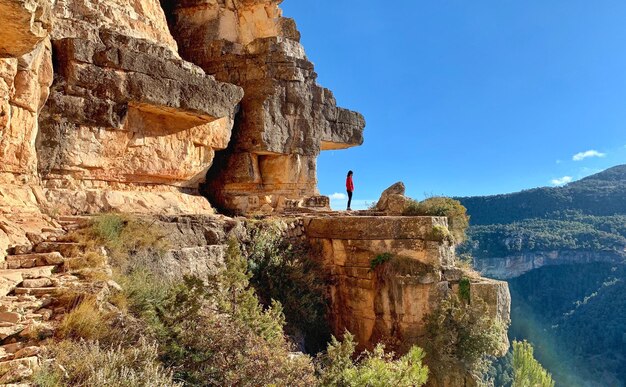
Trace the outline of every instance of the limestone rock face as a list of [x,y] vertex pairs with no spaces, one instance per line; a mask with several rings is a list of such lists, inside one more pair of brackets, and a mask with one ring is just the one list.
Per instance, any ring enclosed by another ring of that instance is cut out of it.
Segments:
[[51,39],[56,40],[67,38],[81,38],[97,42],[101,30],[111,30],[124,35],[147,40],[152,44],[166,47],[176,53],[176,43],[169,32],[165,15],[158,0],[56,0],[53,7],[54,27]]
[[227,151],[217,155],[214,165],[210,171],[206,193],[216,205],[229,210],[247,212],[287,207],[298,201],[301,206],[307,202],[304,198],[317,196],[316,159],[321,150],[338,149],[359,145],[363,142],[364,119],[360,114],[338,107],[331,92],[317,85],[313,65],[306,57],[293,20],[281,17],[280,1],[241,1],[193,0],[176,2],[170,20],[171,29],[179,45],[181,56],[197,64],[220,81],[230,82],[243,87],[245,94],[235,124],[233,140]]
[[626,252],[603,251],[555,250],[553,251],[544,251],[526,252],[502,257],[474,258],[474,266],[482,275],[503,280],[518,277],[532,270],[546,266],[581,264],[599,262],[607,262],[611,263],[622,262],[626,259]]
[[197,195],[197,187],[203,180],[217,150],[226,148],[231,136],[235,107],[243,96],[242,88],[217,81],[195,65],[180,59],[159,2],[152,0],[129,1],[123,0],[99,1],[68,0],[56,2],[54,9],[55,24],[52,34],[53,58],[56,71],[49,98],[41,114],[36,146],[39,172],[46,190],[46,195],[62,212],[85,213],[108,211],[176,213],[181,212],[212,212],[208,202]]
[[[454,246],[448,241],[439,239],[431,232],[435,226],[447,227],[447,217],[347,216],[332,216],[304,219],[305,233],[313,245],[320,248],[322,265],[330,275],[331,317],[331,327],[334,334],[340,335],[346,330],[350,331],[362,348],[371,348],[381,341],[397,345],[396,351],[403,352],[413,345],[422,343],[428,333],[426,329],[426,317],[437,309],[443,295],[458,290],[461,277],[470,278],[470,302],[485,301],[492,317],[506,323],[510,322],[510,298],[507,283],[478,277],[455,266]],[[504,335],[498,352],[491,355],[502,356],[508,349],[508,340]],[[458,377],[465,380],[465,373],[459,370]],[[463,385],[455,382],[443,385]],[[436,375],[440,377],[451,375]]]
[[0,19],[2,22],[2,28],[0,28],[0,58],[13,57],[18,57],[32,51],[38,43],[42,41],[48,34],[50,27],[51,19],[50,15],[51,5],[51,0],[5,0],[0,3]]
[[214,149],[224,149],[230,137],[233,108],[242,96],[241,88],[217,82],[201,70],[177,58],[167,49],[152,45],[145,41],[103,30],[98,42],[77,38],[62,39],[54,42],[57,63],[60,71],[54,85],[42,121],[39,143],[42,175],[50,187],[55,179],[55,186],[82,180],[131,183],[160,183],[180,186],[192,183],[195,176],[203,173],[211,162]]
[[50,42],[46,37],[42,42],[38,43],[33,50],[17,58],[0,59],[0,183],[12,183],[37,182],[37,159],[35,147],[35,141],[38,131],[38,115],[48,96],[49,90],[53,77]]

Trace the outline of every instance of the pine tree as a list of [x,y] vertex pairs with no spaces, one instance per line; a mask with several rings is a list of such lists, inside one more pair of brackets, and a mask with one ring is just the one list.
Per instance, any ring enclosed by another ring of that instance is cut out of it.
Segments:
[[533,354],[534,350],[531,344],[524,340],[523,342],[513,341],[513,364],[514,374],[513,387],[554,387],[555,383],[550,375],[534,357]]

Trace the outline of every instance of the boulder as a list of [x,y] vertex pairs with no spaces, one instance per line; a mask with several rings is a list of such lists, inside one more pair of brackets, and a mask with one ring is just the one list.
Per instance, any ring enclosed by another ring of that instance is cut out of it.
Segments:
[[405,186],[403,182],[398,182],[384,190],[376,206],[376,210],[383,212],[389,215],[401,215],[408,204],[412,200],[404,196],[405,190]]

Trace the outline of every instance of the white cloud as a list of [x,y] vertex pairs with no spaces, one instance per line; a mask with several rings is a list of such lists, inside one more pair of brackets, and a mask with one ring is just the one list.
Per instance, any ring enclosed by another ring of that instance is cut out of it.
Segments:
[[331,200],[345,200],[347,199],[347,195],[342,193],[334,193],[330,195],[329,196]]
[[556,178],[551,180],[551,184],[558,186],[566,184],[572,181],[574,179],[570,176],[564,176],[560,178]]
[[576,154],[572,157],[572,160],[576,161],[580,161],[590,157],[605,157],[607,153],[603,153],[596,151],[598,150],[589,150],[584,152],[580,152]]
[[562,160],[558,159],[557,161],[556,159],[556,164],[561,164],[562,162]]

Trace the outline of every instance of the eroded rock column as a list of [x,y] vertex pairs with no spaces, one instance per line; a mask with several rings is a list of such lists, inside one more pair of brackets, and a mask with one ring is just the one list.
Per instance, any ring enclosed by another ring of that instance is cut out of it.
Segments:
[[7,0],[0,2],[0,210],[0,269],[8,248],[30,244],[28,234],[36,235],[51,225],[46,216],[41,213],[40,206],[44,198],[43,192],[39,186],[35,141],[38,131],[38,119],[39,113],[48,96],[49,88],[53,78],[50,43],[48,33],[51,25],[50,12],[50,3],[44,0],[36,1]]
[[245,94],[235,124],[233,139],[227,150],[218,155],[210,172],[205,192],[218,207],[237,212],[271,212],[276,209],[305,206],[328,208],[328,198],[317,198],[316,160],[321,150],[346,148],[359,145],[363,142],[364,119],[360,114],[338,107],[332,93],[316,84],[316,74],[299,41],[300,35],[293,20],[283,17],[277,0],[237,0],[233,1],[194,0],[172,2],[170,26],[183,58],[194,62],[221,81],[229,82],[243,87]]

